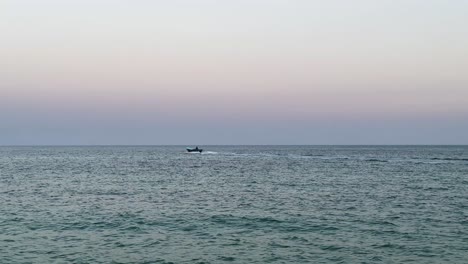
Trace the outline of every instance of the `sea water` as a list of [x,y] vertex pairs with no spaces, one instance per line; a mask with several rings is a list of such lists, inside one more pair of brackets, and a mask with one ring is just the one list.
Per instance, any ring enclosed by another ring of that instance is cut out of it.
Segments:
[[187,154],[184,146],[95,146],[91,147],[0,147],[0,263],[300,263],[468,263],[468,146],[205,146],[202,154]]

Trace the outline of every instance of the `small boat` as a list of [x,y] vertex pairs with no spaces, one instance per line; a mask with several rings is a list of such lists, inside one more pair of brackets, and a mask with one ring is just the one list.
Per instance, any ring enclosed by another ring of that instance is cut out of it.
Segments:
[[195,148],[186,148],[188,152],[191,152],[189,153],[193,152],[197,152],[202,153],[203,149],[199,149],[198,146]]

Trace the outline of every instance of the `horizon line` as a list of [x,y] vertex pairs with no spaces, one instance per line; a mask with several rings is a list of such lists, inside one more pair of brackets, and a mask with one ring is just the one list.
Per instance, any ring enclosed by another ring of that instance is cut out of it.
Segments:
[[[140,147],[163,146],[170,146],[179,147],[194,146],[197,144],[20,144],[4,145],[0,144],[0,147]],[[419,144],[414,144],[198,144],[198,146],[468,146],[468,144]]]

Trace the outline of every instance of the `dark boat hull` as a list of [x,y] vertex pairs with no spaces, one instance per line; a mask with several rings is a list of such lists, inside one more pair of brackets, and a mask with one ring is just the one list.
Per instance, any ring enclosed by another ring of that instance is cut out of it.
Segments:
[[187,148],[187,150],[189,153],[196,152],[202,153],[203,151],[203,149],[193,149]]

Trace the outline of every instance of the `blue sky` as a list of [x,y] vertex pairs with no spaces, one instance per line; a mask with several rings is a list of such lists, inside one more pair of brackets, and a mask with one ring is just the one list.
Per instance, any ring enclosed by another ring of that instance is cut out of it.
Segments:
[[7,0],[0,3],[0,145],[71,144],[399,144],[468,144],[468,29],[468,1],[369,1],[271,1],[207,1],[106,1],[43,1]]

